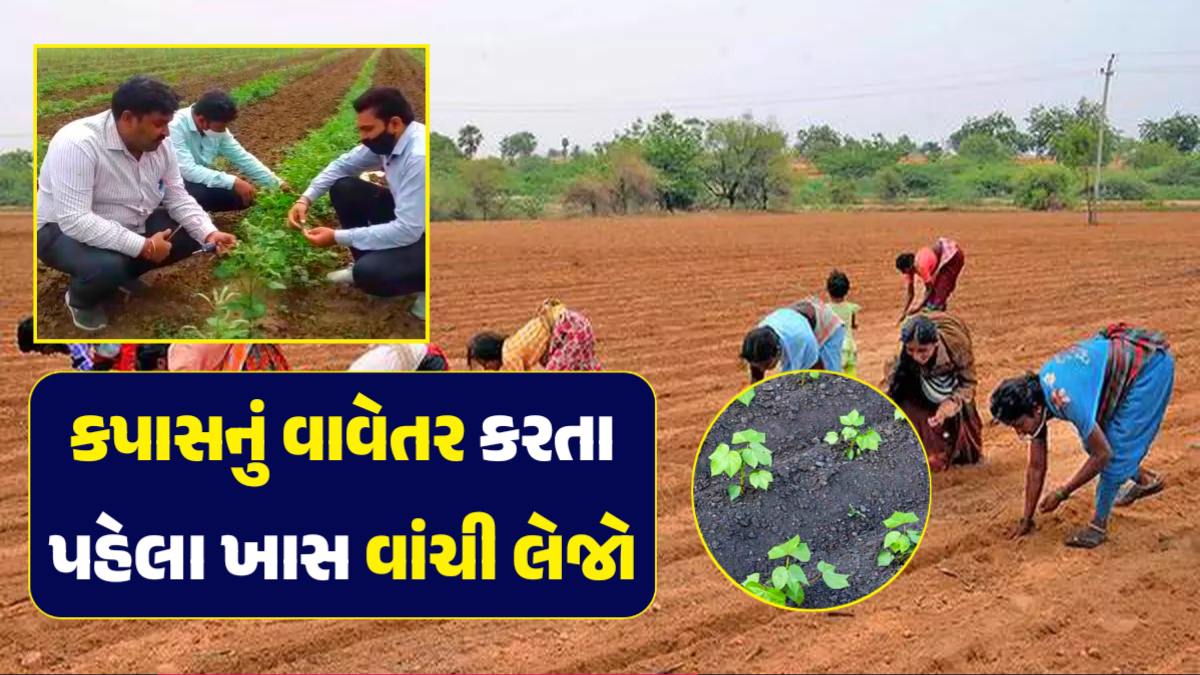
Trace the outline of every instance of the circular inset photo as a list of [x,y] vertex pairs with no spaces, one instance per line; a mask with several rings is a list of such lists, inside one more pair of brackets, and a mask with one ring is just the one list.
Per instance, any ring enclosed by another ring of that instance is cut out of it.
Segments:
[[700,538],[720,570],[738,587],[760,600],[789,609],[816,611],[836,609],[866,599],[890,583],[906,566],[919,545],[927,520],[931,499],[930,470],[923,447],[908,418],[885,394],[860,380],[828,371],[795,371],[770,377],[744,390],[720,411],[702,440],[693,469],[693,507]]

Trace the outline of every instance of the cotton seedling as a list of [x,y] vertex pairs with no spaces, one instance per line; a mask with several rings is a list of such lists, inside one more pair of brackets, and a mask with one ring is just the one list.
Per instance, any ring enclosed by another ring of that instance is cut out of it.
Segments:
[[906,417],[905,413],[898,407],[894,409],[894,420],[904,420]]
[[[811,552],[807,544],[797,535],[785,542],[771,548],[768,552],[768,558],[781,563],[772,570],[768,583],[763,583],[759,573],[750,574],[743,582],[742,586],[758,597],[773,603],[786,606],[788,601],[799,607],[803,605],[806,587],[811,584],[801,565],[811,560]],[[817,567],[826,586],[835,590],[848,587],[848,575],[838,574],[834,566],[822,560],[818,563]]]
[[727,493],[731,501],[738,499],[743,493],[747,481],[751,487],[766,491],[773,480],[773,473],[765,468],[772,465],[772,453],[763,443],[766,437],[764,433],[751,429],[747,429],[733,434],[731,443],[741,448],[731,448],[730,444],[722,443],[710,454],[710,475],[714,477],[723,474],[730,478],[738,476],[738,483],[727,486]]
[[238,306],[239,294],[226,286],[215,289],[211,295],[200,293],[196,294],[211,306],[213,314],[205,320],[206,329],[202,330],[192,325],[185,326],[181,329],[185,338],[202,339],[242,339],[250,337],[253,329],[251,322],[241,316]]
[[861,510],[854,505],[850,503],[847,516],[850,518],[865,518],[866,514]]
[[846,443],[845,454],[847,459],[856,459],[867,451],[876,451],[879,447],[881,438],[877,431],[872,428],[862,432],[861,428],[865,423],[865,417],[856,409],[845,415],[840,416],[839,420],[842,425],[840,433],[836,430],[831,430],[825,435],[824,440],[829,445],[835,446],[841,443]]
[[920,521],[914,512],[895,512],[883,523],[889,530],[883,541],[882,549],[877,558],[877,566],[885,567],[909,555],[920,539],[922,531],[903,527]]
[[750,388],[735,398],[740,402],[748,408],[755,397],[756,393],[754,388]]

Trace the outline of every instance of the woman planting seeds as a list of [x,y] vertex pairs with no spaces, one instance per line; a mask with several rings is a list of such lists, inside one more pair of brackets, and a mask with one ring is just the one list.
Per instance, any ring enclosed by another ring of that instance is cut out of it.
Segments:
[[[898,323],[903,323],[905,318],[920,311],[943,311],[947,309],[949,298],[956,288],[957,280],[965,264],[964,252],[954,240],[941,236],[931,247],[923,247],[914,253],[908,252],[900,254],[896,260],[896,269],[905,276],[907,291],[905,306]],[[920,304],[913,306],[915,277],[920,277],[924,288],[924,297]]]
[[472,337],[468,344],[467,356],[468,366],[472,370],[477,363],[483,370],[529,371],[539,364],[549,371],[597,371],[602,368],[595,354],[595,339],[591,323],[582,313],[569,309],[557,299],[546,299],[540,306],[536,315],[514,334],[508,337],[492,332],[482,332]]
[[952,464],[978,463],[982,453],[982,423],[975,404],[976,379],[971,336],[967,325],[954,316],[943,313],[932,313],[911,318],[901,330],[901,349],[899,357],[889,366],[885,389],[912,421],[920,436],[929,459],[930,468],[935,471],[945,470]]
[[[992,393],[991,412],[996,421],[1012,427],[1030,444],[1026,478],[1024,513],[1012,536],[1022,536],[1034,530],[1034,509],[1052,513],[1070,495],[1099,475],[1092,521],[1065,541],[1068,546],[1092,548],[1106,541],[1109,516],[1113,505],[1126,505],[1163,490],[1163,478],[1141,466],[1162,423],[1174,382],[1175,362],[1165,335],[1118,323],[1052,357],[1037,374],[1029,373],[1006,380]],[[1073,476],[1040,500],[1046,473],[1048,449],[1048,419],[1062,419],[1074,425],[1089,457]]]
[[846,330],[845,325],[828,305],[814,296],[787,307],[776,310],[763,319],[756,328],[747,333],[743,341],[740,357],[748,364],[751,383],[761,381],[768,370],[778,367],[781,372],[807,369],[842,370],[842,353]]

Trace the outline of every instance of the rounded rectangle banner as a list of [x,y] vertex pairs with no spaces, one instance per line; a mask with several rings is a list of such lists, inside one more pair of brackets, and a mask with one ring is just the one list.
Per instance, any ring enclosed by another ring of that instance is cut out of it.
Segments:
[[41,379],[30,394],[30,594],[36,606],[51,617],[70,618],[625,618],[644,612],[655,595],[656,403],[648,382],[630,373],[291,373],[57,373]]

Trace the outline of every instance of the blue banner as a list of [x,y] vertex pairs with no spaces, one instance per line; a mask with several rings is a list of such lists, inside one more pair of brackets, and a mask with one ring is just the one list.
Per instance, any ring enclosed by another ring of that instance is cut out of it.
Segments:
[[647,382],[628,373],[292,373],[57,373],[41,379],[30,396],[30,595],[41,612],[63,618],[477,618],[599,618],[636,616],[649,606],[655,591],[655,399]]

